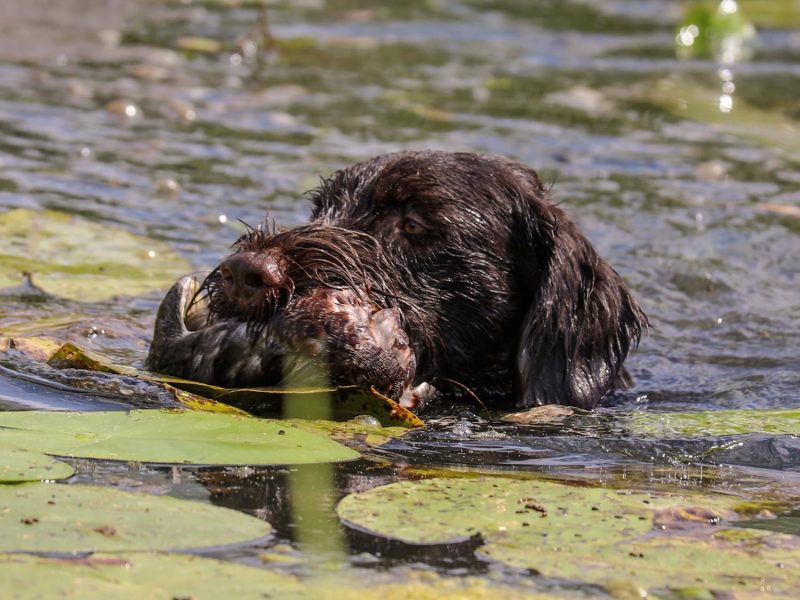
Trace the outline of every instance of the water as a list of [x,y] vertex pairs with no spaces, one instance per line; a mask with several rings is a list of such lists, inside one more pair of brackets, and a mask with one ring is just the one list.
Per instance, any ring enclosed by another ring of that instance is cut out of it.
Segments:
[[[675,29],[683,14],[682,2],[606,0],[591,2],[447,0],[380,3],[341,0],[268,3],[268,32],[256,9],[231,3],[75,0],[0,2],[0,208],[53,208],[170,243],[199,271],[214,265],[242,229],[238,220],[256,224],[268,214],[284,226],[304,222],[310,210],[302,195],[333,169],[387,151],[421,148],[502,153],[530,164],[553,185],[552,197],[574,215],[599,250],[633,287],[654,326],[627,364],[637,386],[610,398],[602,414],[611,417],[637,410],[671,411],[734,408],[787,408],[800,406],[800,216],[800,29],[761,28],[753,57],[725,66],[710,57],[676,58]],[[429,464],[509,470],[541,470],[558,476],[640,480],[665,486],[750,489],[776,478],[796,490],[800,450],[796,437],[755,435],[736,448],[713,436],[665,441],[628,438],[598,423],[551,431],[488,424],[470,415],[443,421],[379,451],[394,468],[337,467],[337,493],[393,479],[404,466]],[[160,294],[88,305],[12,294],[0,297],[0,329],[27,320],[72,314],[58,335],[140,367]],[[282,539],[292,539],[291,517],[267,509],[286,491],[284,470],[247,476],[186,469],[180,484],[168,469],[95,464],[77,477],[80,482],[122,478],[132,487],[157,485],[176,495],[190,494],[270,518]],[[82,402],[14,377],[0,370],[0,404],[17,394],[21,406],[84,407]],[[738,465],[732,470],[697,467],[698,463]]]

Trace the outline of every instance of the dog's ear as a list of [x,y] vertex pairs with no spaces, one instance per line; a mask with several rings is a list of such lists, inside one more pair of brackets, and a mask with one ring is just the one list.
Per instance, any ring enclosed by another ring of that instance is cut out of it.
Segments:
[[563,211],[547,201],[545,191],[534,174],[530,171],[523,192],[517,196],[519,212],[516,216],[517,242],[523,245],[521,255],[528,258],[520,276],[522,288],[530,303],[525,315],[517,354],[518,402],[525,406],[555,403],[593,408],[607,391],[631,383],[622,364],[628,353],[638,344],[642,331],[648,327],[647,318],[621,278],[598,254],[589,241]]

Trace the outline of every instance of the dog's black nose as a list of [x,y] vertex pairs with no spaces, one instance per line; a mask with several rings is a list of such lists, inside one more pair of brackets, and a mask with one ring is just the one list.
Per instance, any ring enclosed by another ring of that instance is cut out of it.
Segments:
[[271,252],[242,252],[233,255],[224,260],[219,267],[222,291],[231,299],[243,305],[248,305],[262,300],[266,291],[281,286],[284,279],[284,271],[280,256]]

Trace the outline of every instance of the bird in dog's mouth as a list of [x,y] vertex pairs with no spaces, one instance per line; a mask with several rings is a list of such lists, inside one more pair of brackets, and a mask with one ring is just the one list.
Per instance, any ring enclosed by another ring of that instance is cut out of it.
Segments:
[[[261,228],[249,230],[234,246],[234,252],[202,280],[190,275],[177,281],[161,303],[146,365],[154,370],[197,381],[233,388],[327,383],[371,387],[413,409],[434,390],[424,383],[415,387],[416,357],[410,346],[401,311],[378,286],[382,277],[368,274],[377,267],[380,251],[375,240],[360,233],[307,226],[281,233]],[[359,258],[369,246],[368,263]]]

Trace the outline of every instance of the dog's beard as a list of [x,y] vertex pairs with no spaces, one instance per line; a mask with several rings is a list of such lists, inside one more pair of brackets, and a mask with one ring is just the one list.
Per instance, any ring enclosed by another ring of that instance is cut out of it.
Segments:
[[209,307],[208,314],[210,322],[233,319],[247,323],[255,333],[273,318],[286,309],[296,297],[305,296],[317,289],[350,290],[364,301],[385,308],[394,307],[394,294],[384,275],[387,261],[377,241],[367,234],[340,228],[308,225],[280,233],[263,228],[251,229],[234,244],[234,254],[276,252],[285,265],[278,285],[264,287],[258,301],[244,304],[225,291],[219,266],[210,273],[198,290],[198,295],[206,299]]
[[306,226],[280,234],[257,229],[249,231],[234,245],[234,256],[238,253],[271,253],[282,266],[273,273],[275,286],[261,286],[243,302],[223,280],[224,262],[205,278],[173,320],[180,321],[179,334],[165,340],[158,326],[148,362],[152,368],[232,388],[304,382],[319,384],[319,372],[329,373],[331,383],[375,386],[379,391],[413,405],[410,387],[415,378],[416,356],[408,340],[403,315],[385,277],[386,258],[375,239],[363,233],[329,227]]

